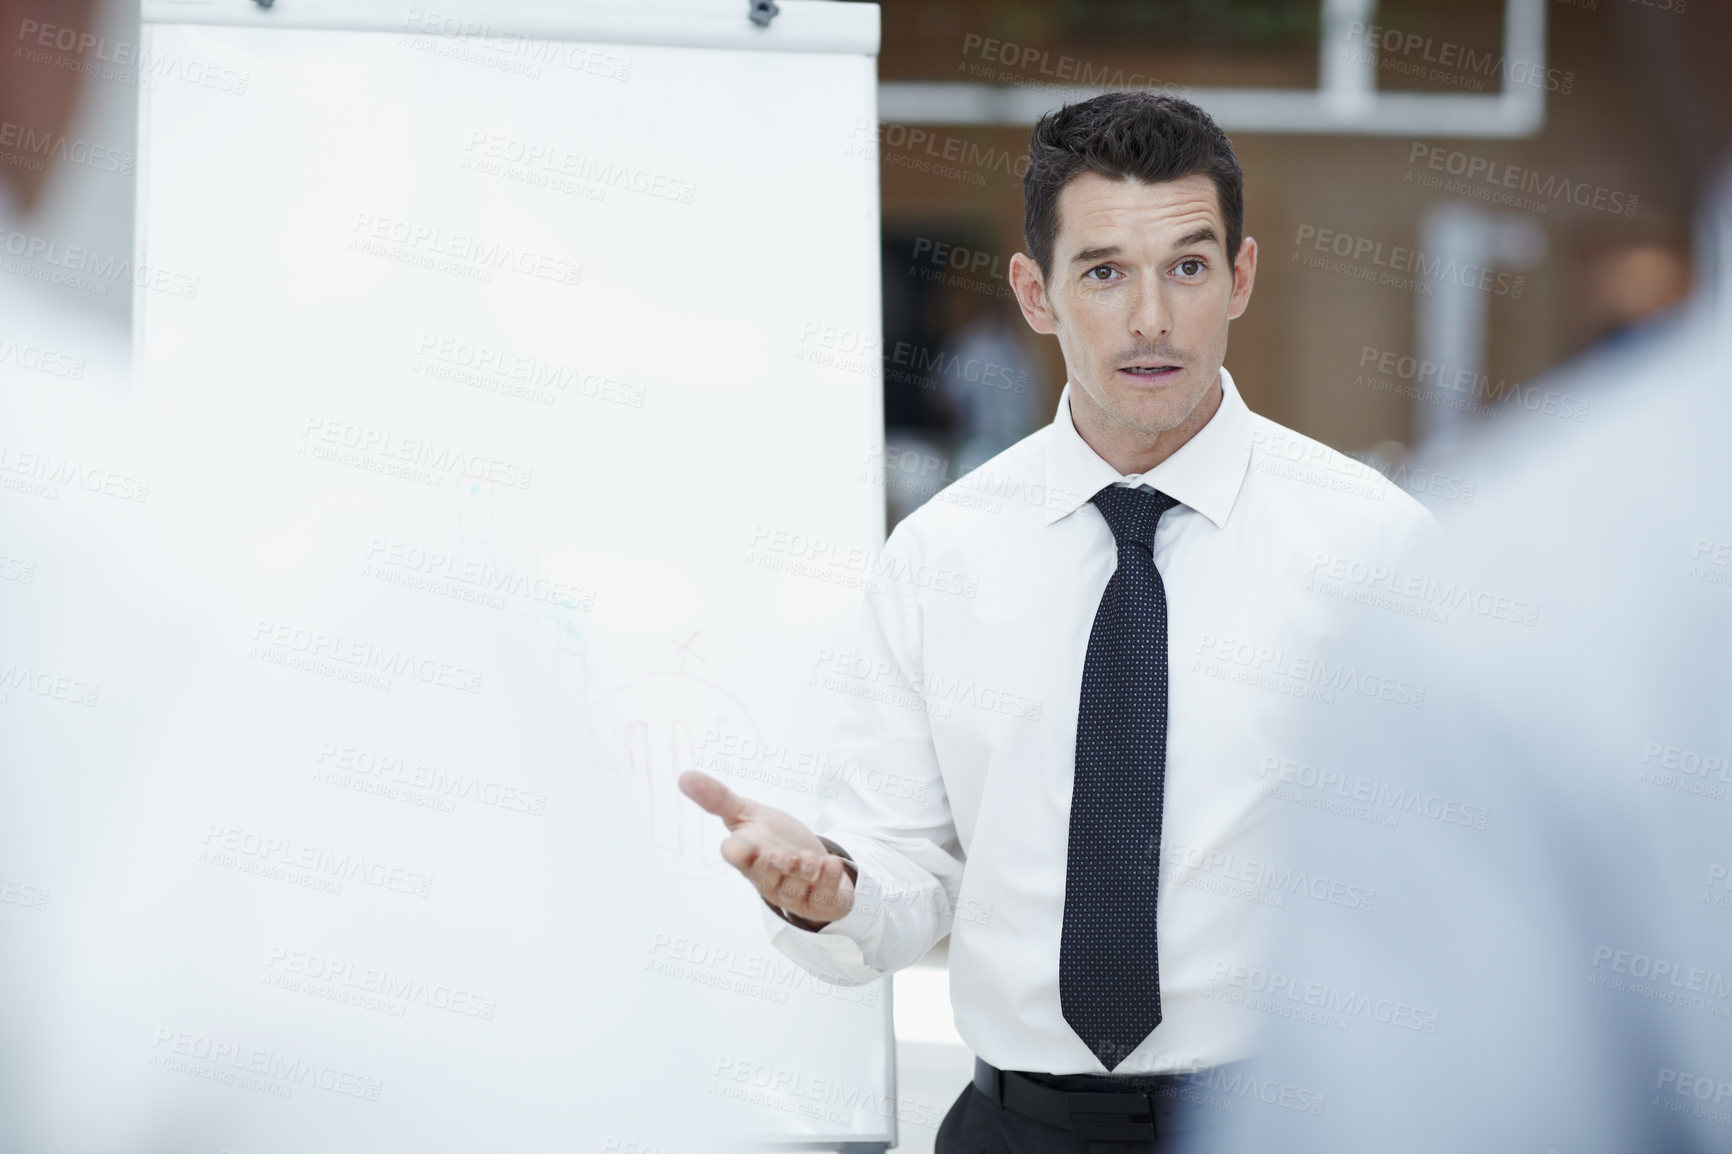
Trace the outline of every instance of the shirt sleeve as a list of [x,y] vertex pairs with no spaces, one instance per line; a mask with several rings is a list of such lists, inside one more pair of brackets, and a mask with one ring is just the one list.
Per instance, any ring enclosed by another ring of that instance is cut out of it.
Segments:
[[897,527],[871,570],[853,652],[822,652],[811,681],[818,692],[837,694],[840,704],[836,729],[828,750],[827,779],[837,791],[821,803],[814,821],[814,831],[844,849],[858,870],[853,906],[847,915],[816,930],[800,929],[767,904],[762,912],[773,946],[808,971],[840,985],[863,985],[914,963],[950,931],[965,863],[939,768],[924,692],[920,605],[915,575],[919,570],[906,523]]

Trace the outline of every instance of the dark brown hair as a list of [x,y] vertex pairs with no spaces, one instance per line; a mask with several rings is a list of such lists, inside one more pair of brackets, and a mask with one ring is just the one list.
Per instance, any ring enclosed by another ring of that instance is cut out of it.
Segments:
[[1149,183],[1172,181],[1196,172],[1208,176],[1215,185],[1226,234],[1224,241],[1229,262],[1237,255],[1243,232],[1243,175],[1228,138],[1201,107],[1168,93],[1116,90],[1044,114],[1033,130],[1024,180],[1026,246],[1045,277],[1049,277],[1058,227],[1058,197],[1064,185],[1081,172],[1092,171],[1113,179],[1132,178]]

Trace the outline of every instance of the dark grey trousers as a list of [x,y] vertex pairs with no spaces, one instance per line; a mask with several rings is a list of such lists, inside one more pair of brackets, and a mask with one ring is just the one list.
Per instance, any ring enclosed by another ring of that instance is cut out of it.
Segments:
[[1068,1130],[1057,1128],[997,1105],[970,1084],[966,1085],[943,1119],[935,1139],[934,1154],[1173,1154],[1189,1147],[1183,1140],[1194,1137],[1191,1133],[1150,1141],[1100,1141],[1075,1138]]

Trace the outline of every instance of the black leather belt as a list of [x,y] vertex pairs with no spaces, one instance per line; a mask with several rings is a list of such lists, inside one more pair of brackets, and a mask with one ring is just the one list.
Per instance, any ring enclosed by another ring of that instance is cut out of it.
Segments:
[[[1138,1088],[1116,1091],[1072,1090],[1044,1084],[1022,1072],[1001,1070],[977,1057],[974,1068],[973,1086],[995,1104],[1066,1131],[1080,1139],[1136,1141],[1196,1128],[1192,1111],[1183,1109],[1180,1092],[1208,1075],[1142,1075],[1123,1079]],[[1110,1076],[1082,1076],[1078,1079],[1093,1084],[1105,1083]],[[1038,1075],[1063,1082],[1061,1076]]]

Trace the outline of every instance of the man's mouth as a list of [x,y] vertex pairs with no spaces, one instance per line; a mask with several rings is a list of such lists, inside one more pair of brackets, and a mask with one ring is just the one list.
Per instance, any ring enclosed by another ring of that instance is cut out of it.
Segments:
[[1180,371],[1180,367],[1172,364],[1151,362],[1134,364],[1121,367],[1118,371],[1140,379],[1148,380],[1161,379],[1176,373]]

